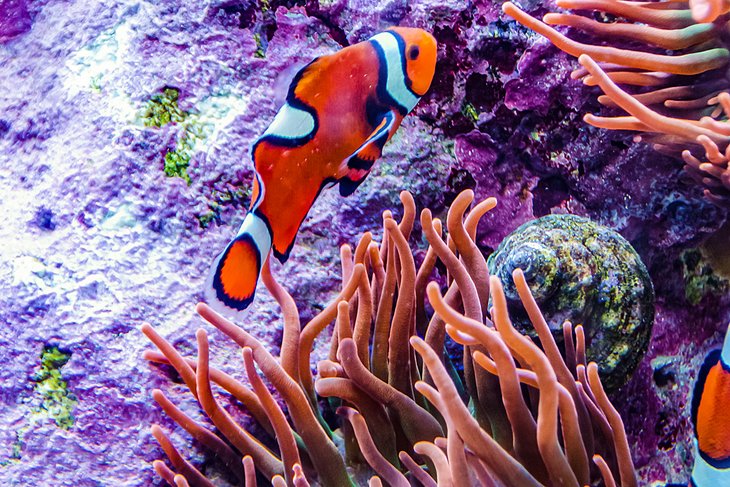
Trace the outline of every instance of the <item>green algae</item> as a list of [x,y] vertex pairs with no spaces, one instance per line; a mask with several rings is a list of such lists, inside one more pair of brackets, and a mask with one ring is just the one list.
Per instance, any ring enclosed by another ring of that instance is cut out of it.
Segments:
[[142,119],[145,126],[150,127],[162,127],[170,123],[183,123],[189,114],[179,108],[178,104],[179,94],[179,90],[167,87],[161,94],[153,95],[147,104],[142,115]]
[[69,391],[67,383],[62,377],[61,369],[69,360],[72,354],[61,351],[57,346],[45,345],[40,357],[41,361],[39,370],[33,375],[32,379],[35,383],[34,391],[42,397],[42,403],[38,413],[42,413],[54,420],[57,426],[63,429],[70,429],[74,424],[73,410],[77,402],[76,397]]
[[265,58],[265,52],[260,34],[254,32],[253,37],[257,47],[256,51],[254,52],[254,56],[258,58]]
[[146,105],[141,115],[143,126],[161,128],[171,123],[180,124],[183,128],[182,133],[174,150],[168,150],[164,155],[164,173],[169,177],[179,177],[185,180],[189,186],[192,182],[188,172],[190,161],[194,152],[195,129],[192,122],[191,113],[184,111],[178,106],[179,90],[167,86],[161,94],[153,95]]
[[[63,378],[61,371],[62,367],[70,360],[71,354],[63,351],[56,346],[45,345],[40,356],[40,363],[35,372],[30,378],[34,385],[33,389],[40,402],[38,406],[32,406],[26,416],[27,423],[15,431],[15,440],[12,444],[9,457],[7,461],[0,462],[0,467],[4,467],[13,462],[21,461],[24,447],[26,442],[25,437],[35,424],[52,419],[59,428],[67,430],[73,427],[75,422],[73,411],[78,401],[74,394],[70,392],[67,382]],[[32,404],[37,404],[37,400],[33,400]]]
[[212,221],[220,222],[220,214],[223,208],[228,205],[241,206],[247,206],[250,201],[252,191],[250,186],[220,191],[217,190],[213,192],[208,203],[208,211],[202,214],[195,216],[198,220],[200,227],[204,229],[208,227]]
[[695,305],[699,304],[705,296],[712,295],[720,296],[726,293],[730,290],[730,282],[717,275],[712,266],[706,259],[702,251],[698,249],[690,249],[683,252],[680,257],[685,285],[685,297],[690,304]]
[[208,227],[213,220],[217,221],[219,217],[220,209],[219,205],[210,202],[209,207],[210,211],[207,212],[201,215],[197,215],[196,217],[198,220],[200,227],[204,229]]
[[178,106],[179,96],[179,89],[168,87],[160,93],[152,96],[143,109],[137,113],[137,123],[156,130],[169,124],[174,124],[177,140],[174,147],[164,149],[163,162],[163,171],[167,177],[181,177],[189,185],[193,184],[190,169],[190,162],[196,152],[203,152],[207,149],[209,140],[212,135],[230,125],[235,117],[247,108],[247,103],[243,98],[225,93],[206,96],[196,101],[195,108],[188,111],[183,110]]
[[166,151],[164,158],[164,172],[169,177],[179,177],[185,180],[189,186],[192,181],[187,171],[193,154],[193,144],[186,128],[177,145],[174,151]]
[[473,104],[469,102],[465,102],[461,108],[461,113],[475,124],[478,122],[479,113]]
[[24,443],[24,437],[28,429],[28,426],[25,426],[15,431],[15,440],[11,446],[10,452],[6,459],[0,460],[0,467],[6,467],[13,463],[19,462],[22,458],[22,451]]

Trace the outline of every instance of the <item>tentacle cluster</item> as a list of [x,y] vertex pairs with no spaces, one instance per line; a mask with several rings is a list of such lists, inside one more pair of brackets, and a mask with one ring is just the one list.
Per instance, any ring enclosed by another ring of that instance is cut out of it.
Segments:
[[[243,367],[251,387],[209,366],[207,332],[197,331],[198,358],[185,359],[147,324],[141,329],[160,350],[145,352],[145,359],[173,365],[223,439],[182,412],[157,389],[152,395],[166,413],[220,459],[242,486],[256,486],[257,475],[274,485],[306,486],[311,481],[337,487],[359,483],[354,473],[365,470],[369,485],[430,486],[496,485],[519,486],[637,485],[622,421],[603,390],[595,363],[586,364],[583,327],[563,324],[566,353],[562,356],[520,270],[514,271],[515,284],[544,349],[512,327],[501,281],[488,275],[487,264],[474,242],[478,219],[497,203],[492,197],[466,213],[474,194],[467,190],[457,197],[446,218],[447,238],[442,235],[443,224],[425,209],[419,218],[429,249],[418,268],[408,243],[416,216],[412,195],[401,193],[405,213],[400,223],[385,211],[382,241],[379,246],[367,232],[353,251],[349,246],[342,246],[343,289],[333,302],[301,329],[294,301],[265,268],[263,282],[282,307],[284,332],[280,358],[274,358],[258,340],[202,303],[197,306],[198,314],[242,348]],[[199,470],[181,456],[157,424],[151,428],[173,467],[157,460],[155,470],[171,485],[212,485]],[[236,423],[217,398],[225,392],[238,399],[279,447],[271,450]],[[314,339],[334,322],[329,359],[318,362],[316,378],[312,377],[310,360]],[[464,346],[462,375],[444,347],[449,339]],[[324,420],[318,405],[323,397],[336,406],[337,428]],[[448,269],[444,292],[432,279],[438,260]],[[288,418],[266,388],[256,366],[288,406]],[[344,454],[335,446],[337,437],[343,439]],[[434,312],[430,317],[425,302],[430,302]]]
[[[584,120],[591,125],[608,129],[644,132],[657,149],[681,155],[687,172],[705,187],[705,196],[718,205],[730,205],[730,99],[727,75],[730,52],[727,48],[727,26],[730,3],[726,0],[665,0],[653,2],[622,0],[556,0],[556,6],[579,12],[549,13],[541,21],[529,15],[510,2],[503,4],[504,12],[522,24],[546,37],[560,49],[579,58],[582,68],[573,72],[573,78],[581,78],[586,85],[599,85],[605,94],[598,98],[601,104],[619,108],[629,115],[612,117],[585,115]],[[581,43],[555,30],[550,25],[568,26],[597,39],[595,44]],[[578,14],[592,12],[592,17]]]

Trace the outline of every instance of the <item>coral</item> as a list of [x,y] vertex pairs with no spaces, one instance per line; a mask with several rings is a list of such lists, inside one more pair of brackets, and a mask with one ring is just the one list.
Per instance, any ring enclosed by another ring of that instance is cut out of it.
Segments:
[[[606,93],[598,99],[604,105],[617,106],[629,116],[607,117],[588,114],[583,119],[592,125],[615,130],[631,130],[649,133],[647,137],[660,150],[681,153],[687,172],[705,186],[705,195],[716,204],[730,204],[730,170],[728,166],[730,139],[730,98],[725,73],[730,55],[722,35],[726,20],[715,18],[729,9],[723,0],[678,4],[671,2],[642,3],[613,0],[557,0],[557,6],[567,9],[592,10],[599,20],[572,13],[548,13],[541,23],[508,1],[503,6],[504,11],[519,22],[545,36],[559,48],[578,58],[583,67],[573,72],[573,78],[582,78],[586,85],[598,85]],[[608,39],[612,45],[587,44],[575,41],[546,24],[570,26],[598,39]],[[625,91],[619,84],[627,86]]]
[[[281,307],[284,327],[278,361],[258,339],[201,303],[197,307],[198,314],[243,349],[244,367],[253,391],[237,380],[209,365],[208,333],[200,328],[197,333],[198,359],[186,359],[148,324],[141,329],[161,352],[144,352],[145,359],[172,365],[227,443],[173,405],[159,389],[152,395],[165,412],[219,458],[234,479],[245,486],[254,485],[252,467],[275,485],[308,485],[308,479],[324,485],[340,486],[362,483],[408,486],[409,480],[424,485],[584,485],[590,482],[634,486],[637,482],[623,424],[604,391],[595,362],[587,365],[584,328],[564,323],[565,354],[563,358],[521,270],[513,271],[515,285],[544,349],[512,327],[500,279],[488,275],[487,264],[473,241],[480,218],[497,204],[493,198],[481,202],[465,215],[474,195],[469,189],[457,196],[445,220],[449,238],[441,237],[443,224],[426,209],[421,213],[420,224],[429,246],[418,269],[408,242],[415,222],[415,204],[409,192],[400,193],[405,211],[399,224],[388,210],[383,214],[383,240],[379,246],[369,232],[362,236],[354,251],[345,244],[341,249],[343,287],[336,299],[299,330],[299,315],[293,297],[275,281],[267,264],[261,279]],[[154,469],[172,485],[210,485],[204,473],[180,456],[166,433],[156,424],[151,428],[174,468],[156,460]],[[258,439],[234,421],[211,382],[224,389],[248,409],[266,435]],[[311,359],[314,340],[334,321],[329,357],[317,363],[317,377],[312,376]],[[256,365],[279,394],[288,408],[290,422],[257,374]],[[448,270],[444,294],[436,282],[427,283],[440,263]],[[444,352],[451,339],[464,347],[461,358]],[[336,419],[319,407],[325,397],[336,410]],[[430,318],[426,311],[426,295],[435,312]],[[464,375],[456,374],[456,359],[462,362]],[[492,300],[491,313],[487,316],[488,298]],[[269,449],[273,437],[279,447]],[[341,441],[344,453],[335,444]]]
[[651,279],[640,257],[627,241],[615,231],[585,218],[567,214],[555,214],[525,223],[504,239],[488,260],[489,273],[498,276],[505,287],[512,319],[524,334],[532,327],[520,303],[520,297],[512,281],[512,272],[518,268],[523,270],[531,292],[549,323],[557,340],[561,340],[561,324],[566,321],[582,325],[586,333],[588,360],[597,362],[607,389],[614,390],[626,382],[646,352],[654,320],[654,291]]

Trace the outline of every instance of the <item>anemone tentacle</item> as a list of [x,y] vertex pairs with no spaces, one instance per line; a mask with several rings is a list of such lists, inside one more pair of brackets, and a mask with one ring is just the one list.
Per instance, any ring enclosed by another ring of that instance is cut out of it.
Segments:
[[[209,366],[207,332],[197,330],[198,360],[184,358],[147,324],[141,328],[161,352],[146,352],[144,358],[173,365],[222,437],[183,413],[158,390],[152,393],[165,412],[204,446],[213,451],[242,486],[255,487],[257,470],[274,486],[347,485],[451,486],[456,485],[554,486],[609,485],[636,486],[636,477],[620,419],[605,395],[594,363],[586,365],[583,327],[565,324],[566,352],[562,356],[520,270],[513,273],[517,288],[544,347],[544,351],[511,325],[502,284],[496,276],[489,276],[486,262],[474,241],[478,220],[497,203],[491,198],[466,211],[475,196],[468,189],[457,197],[446,219],[449,237],[441,236],[441,224],[425,209],[420,216],[430,247],[418,272],[408,240],[415,220],[415,204],[409,194],[403,194],[404,216],[399,224],[388,211],[383,218],[383,238],[379,246],[367,232],[354,249],[342,248],[343,291],[299,334],[295,325],[300,321],[293,298],[267,268],[264,282],[280,304],[286,329],[281,358],[275,359],[256,338],[203,305],[198,305],[198,314],[242,348],[243,366],[254,391],[231,377]],[[203,469],[185,460],[159,426],[152,427],[172,466],[155,460],[154,468],[169,485],[211,485]],[[213,383],[242,401],[279,447],[270,449],[233,421]],[[309,359],[313,340],[333,322],[330,358],[317,363],[318,377],[311,376]],[[447,336],[463,346],[464,378],[457,378],[443,343]],[[445,295],[434,281],[438,260],[447,268],[451,281]],[[288,418],[263,383],[264,379],[274,386],[288,407]],[[334,401],[336,416],[319,413],[320,397]],[[344,455],[333,445],[334,436],[343,436]],[[426,300],[435,311],[432,317],[427,316]],[[441,336],[434,341],[434,328],[439,328]],[[334,423],[324,422],[324,416],[337,418]],[[386,363],[377,368],[376,355]],[[465,398],[459,382],[467,383]],[[419,338],[417,329],[432,340]],[[523,385],[533,389],[524,395]]]
[[[605,94],[597,98],[602,105],[617,107],[629,115],[607,117],[588,114],[583,119],[593,126],[613,130],[629,130],[647,133],[645,138],[658,149],[669,150],[684,161],[686,172],[704,187],[704,195],[717,205],[730,206],[730,94],[730,81],[726,76],[730,55],[724,34],[730,21],[730,0],[691,0],[687,3],[668,0],[653,2],[640,2],[617,0],[556,0],[557,7],[616,18],[609,21],[598,21],[575,12],[545,14],[542,22],[523,11],[511,2],[503,3],[503,11],[520,23],[549,39],[555,46],[579,59],[582,66],[571,74],[574,79],[581,78],[586,85],[599,86]],[[552,25],[569,27],[596,38],[595,44],[578,42],[555,29]]]

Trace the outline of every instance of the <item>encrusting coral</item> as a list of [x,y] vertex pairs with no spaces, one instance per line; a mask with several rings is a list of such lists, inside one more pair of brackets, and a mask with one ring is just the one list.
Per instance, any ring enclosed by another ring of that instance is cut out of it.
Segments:
[[[556,0],[557,7],[582,11],[593,11],[593,18],[571,13],[547,13],[540,22],[510,2],[503,4],[503,11],[522,24],[546,37],[556,46],[571,55],[578,57],[583,68],[572,72],[572,78],[582,78],[586,85],[599,85],[605,94],[598,101],[607,106],[617,106],[629,116],[606,117],[587,114],[584,118],[587,123],[601,128],[646,132],[656,148],[673,153],[680,153],[688,173],[706,187],[705,196],[718,205],[730,205],[730,122],[730,96],[725,75],[730,56],[724,36],[728,20],[724,15],[730,8],[730,4],[724,0],[677,2],[670,1],[648,2],[613,0]],[[554,29],[547,24],[568,26],[601,40],[593,44],[577,42]],[[630,88],[622,89],[619,84]]]
[[[342,247],[343,288],[335,300],[301,329],[294,300],[265,267],[261,280],[281,306],[284,324],[280,358],[273,357],[257,339],[204,304],[197,305],[198,314],[242,348],[244,368],[253,391],[236,379],[209,366],[207,331],[197,330],[198,359],[185,359],[147,323],[141,329],[161,351],[144,353],[147,360],[173,365],[223,439],[182,412],[157,389],[152,395],[166,413],[220,459],[240,485],[255,486],[257,473],[273,485],[308,486],[310,481],[329,486],[355,485],[367,478],[369,485],[440,485],[574,486],[592,484],[635,486],[637,482],[622,421],[603,390],[595,363],[586,364],[584,328],[564,322],[565,354],[563,358],[521,272],[513,272],[514,283],[544,349],[512,327],[502,285],[497,277],[488,275],[487,264],[474,242],[478,220],[497,203],[492,197],[480,203],[464,216],[474,197],[470,190],[458,195],[447,216],[448,239],[442,237],[442,223],[424,209],[419,220],[429,247],[418,269],[408,243],[417,213],[412,196],[403,191],[404,216],[398,224],[386,210],[382,243],[376,245],[370,233],[364,234],[353,252],[348,245]],[[198,469],[181,457],[161,428],[155,425],[151,428],[173,467],[156,460],[153,468],[171,485],[213,485]],[[236,423],[220,404],[211,382],[235,397],[279,446],[273,451]],[[318,377],[312,378],[310,360],[314,339],[334,321],[329,358],[317,363]],[[462,375],[445,348],[447,337],[464,347]],[[325,397],[336,407],[338,428],[333,431],[319,409]],[[269,392],[256,371],[256,365],[287,405],[290,422]],[[432,279],[438,260],[447,268],[445,294]],[[426,296],[435,313],[428,318]],[[336,446],[341,438],[345,453]]]

